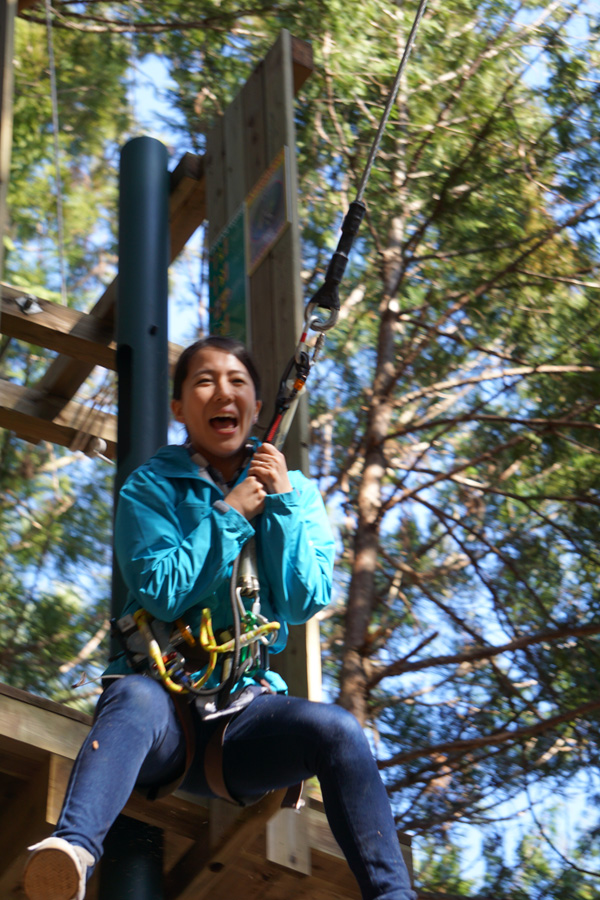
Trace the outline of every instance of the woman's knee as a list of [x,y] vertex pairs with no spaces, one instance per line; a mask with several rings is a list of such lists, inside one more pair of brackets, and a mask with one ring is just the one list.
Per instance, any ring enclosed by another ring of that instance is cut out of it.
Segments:
[[342,707],[332,704],[328,705],[324,704],[326,711],[326,727],[329,734],[333,736],[336,740],[349,745],[366,742],[366,739],[362,728],[356,717],[350,712]]
[[332,750],[356,749],[360,747],[370,752],[364,733],[358,721],[354,715],[342,707],[333,704],[305,701],[300,701],[301,705],[298,710],[300,730],[305,736],[316,738],[319,744]]

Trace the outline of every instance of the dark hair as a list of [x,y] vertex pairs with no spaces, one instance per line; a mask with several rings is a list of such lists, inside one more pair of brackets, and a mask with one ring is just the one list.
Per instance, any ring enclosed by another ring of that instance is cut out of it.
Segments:
[[206,348],[213,348],[233,355],[245,366],[253,382],[257,399],[261,399],[261,388],[260,377],[252,356],[244,344],[236,339],[214,335],[201,339],[184,349],[180,355],[175,367],[173,378],[173,390],[172,395],[174,400],[181,400],[182,386],[188,374],[190,360],[200,351]]

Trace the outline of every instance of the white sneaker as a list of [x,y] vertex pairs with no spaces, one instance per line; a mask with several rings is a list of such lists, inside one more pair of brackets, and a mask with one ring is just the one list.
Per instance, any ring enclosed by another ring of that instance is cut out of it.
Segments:
[[24,889],[28,900],[84,900],[86,885],[86,870],[94,863],[94,859],[88,851],[61,838],[49,837],[28,848],[31,854],[26,864],[24,875]]

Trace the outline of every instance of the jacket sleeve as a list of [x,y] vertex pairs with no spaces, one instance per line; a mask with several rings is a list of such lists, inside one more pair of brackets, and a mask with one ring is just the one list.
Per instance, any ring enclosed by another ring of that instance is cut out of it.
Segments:
[[315,485],[299,472],[290,472],[293,490],[288,493],[266,496],[264,511],[258,524],[259,566],[269,586],[269,600],[277,616],[289,624],[302,624],[330,603],[335,544],[321,495]]
[[166,621],[174,621],[193,605],[205,602],[229,575],[231,566],[245,543],[254,533],[254,529],[244,517],[220,499],[211,504],[199,498],[176,505],[173,487],[168,481],[142,469],[137,471],[127,480],[120,493],[115,522],[115,547],[120,569],[127,587],[142,607],[156,617]]

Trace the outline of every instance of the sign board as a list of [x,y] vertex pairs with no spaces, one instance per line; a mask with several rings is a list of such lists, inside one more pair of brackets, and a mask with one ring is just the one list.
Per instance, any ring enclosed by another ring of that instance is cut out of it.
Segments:
[[285,231],[290,223],[289,175],[288,148],[284,146],[246,199],[246,232],[248,271],[250,275],[256,270]]
[[245,207],[241,205],[233,219],[222,231],[209,251],[209,292],[210,296],[209,315],[209,329],[211,334],[220,334],[233,337],[245,343],[249,342],[247,307],[248,298],[247,279],[245,221]]
[[209,249],[209,333],[230,336],[250,345],[249,286],[248,279],[259,267],[290,225],[290,199],[289,152],[287,147],[283,147]]

